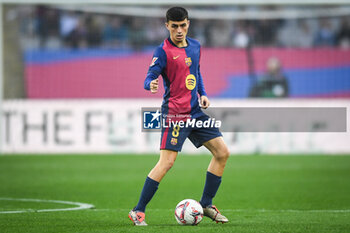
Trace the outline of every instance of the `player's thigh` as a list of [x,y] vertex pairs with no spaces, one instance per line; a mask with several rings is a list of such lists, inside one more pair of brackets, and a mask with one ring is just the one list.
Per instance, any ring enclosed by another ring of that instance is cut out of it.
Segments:
[[171,150],[163,149],[161,150],[160,151],[160,155],[159,162],[163,164],[170,164],[172,165],[175,161],[177,157],[178,153],[179,152]]
[[227,146],[223,139],[223,137],[217,137],[204,142],[203,144],[213,155],[215,157],[219,159],[227,159],[229,156],[229,151]]

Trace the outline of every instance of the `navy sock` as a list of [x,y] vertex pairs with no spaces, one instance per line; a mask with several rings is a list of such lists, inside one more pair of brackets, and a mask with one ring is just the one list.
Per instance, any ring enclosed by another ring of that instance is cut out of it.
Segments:
[[221,177],[213,174],[208,171],[207,172],[206,177],[206,181],[205,186],[203,192],[202,199],[201,197],[200,203],[202,206],[204,208],[208,206],[212,205],[212,199],[214,198],[219,187],[221,182]]
[[156,181],[152,179],[147,176],[147,177],[144,184],[139,201],[135,209],[136,210],[143,212],[145,212],[146,205],[147,205],[154,195],[158,188],[159,182]]

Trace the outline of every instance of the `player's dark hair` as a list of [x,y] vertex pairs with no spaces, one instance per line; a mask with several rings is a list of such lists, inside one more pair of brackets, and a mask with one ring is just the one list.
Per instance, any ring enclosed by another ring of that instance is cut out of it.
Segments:
[[187,10],[182,7],[173,7],[169,9],[168,10],[166,14],[166,21],[169,22],[169,20],[174,21],[182,21],[186,19],[188,19],[188,14]]

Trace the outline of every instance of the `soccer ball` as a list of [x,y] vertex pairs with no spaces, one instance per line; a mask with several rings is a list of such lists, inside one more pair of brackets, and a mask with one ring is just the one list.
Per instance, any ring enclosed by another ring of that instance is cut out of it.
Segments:
[[196,201],[192,199],[185,199],[178,203],[175,209],[175,218],[180,225],[196,225],[200,223],[203,217],[203,209],[199,202]]

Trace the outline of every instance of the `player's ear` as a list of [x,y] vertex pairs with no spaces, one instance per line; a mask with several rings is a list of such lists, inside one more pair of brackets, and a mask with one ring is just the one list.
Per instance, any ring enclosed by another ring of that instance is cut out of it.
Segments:
[[167,22],[165,22],[165,25],[168,30],[169,30],[169,23]]

